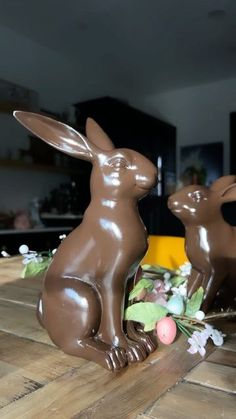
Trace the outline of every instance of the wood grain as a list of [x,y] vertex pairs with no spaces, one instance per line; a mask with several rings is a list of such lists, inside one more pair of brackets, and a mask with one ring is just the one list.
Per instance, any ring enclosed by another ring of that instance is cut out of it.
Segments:
[[[87,409],[76,416],[76,419],[95,418],[100,417],[104,419],[110,419],[115,411],[117,413],[117,418],[136,418],[137,414],[143,411],[145,407],[159,397],[169,388],[184,376],[189,369],[201,360],[200,356],[192,357],[186,350],[188,346],[183,336],[172,346],[172,350],[156,365],[152,365],[147,369],[143,370],[141,374],[137,374],[134,380],[127,380],[114,391],[110,391],[99,401]],[[207,350],[211,350],[210,346]]]
[[232,367],[236,367],[236,352],[228,350],[220,349],[221,348],[217,349],[211,354],[209,356],[207,359],[208,362],[212,362],[224,365],[227,365]]
[[21,276],[21,275],[23,264],[22,266],[21,260],[22,262],[22,257],[14,257],[12,258],[0,258],[0,268],[1,266],[0,283],[2,284],[17,281],[15,280]]
[[109,373],[93,363],[87,363],[78,370],[66,374],[50,383],[46,386],[16,402],[6,407],[2,411],[3,418],[18,418],[23,412],[27,412],[25,418],[35,418],[38,411],[38,406],[41,405],[41,414],[43,418],[56,418],[59,412],[66,417],[91,418],[112,418],[115,411],[119,418],[127,418],[136,417],[145,407],[159,396],[185,374],[193,364],[199,362],[199,358],[194,358],[185,351],[186,345],[184,339],[175,344],[175,348],[169,352],[161,361],[150,365],[141,364],[131,367],[116,375]]
[[29,287],[23,287],[18,284],[24,281],[22,280],[18,282],[17,286],[15,283],[1,285],[0,288],[0,304],[2,300],[3,301],[11,301],[20,304],[24,305],[28,305],[32,307],[36,307],[37,302],[38,298],[39,290],[36,290]]
[[27,338],[40,342],[46,343],[50,345],[53,345],[45,330],[40,326],[36,318],[35,309],[31,307],[14,303],[9,301],[0,301],[0,330],[19,336]]
[[[144,413],[147,414],[147,418],[170,419],[204,419],[209,418],[220,419],[224,418],[227,419],[231,419],[235,418],[236,404],[236,399],[234,395],[219,391],[188,383],[180,383],[168,392],[162,397],[149,409]],[[141,415],[138,419],[142,419]]]
[[195,367],[190,373],[186,375],[185,380],[189,382],[195,383],[209,387],[217,389],[228,392],[236,393],[236,379],[235,368],[223,365],[215,364],[208,362],[203,362]]
[[20,338],[6,333],[0,333],[0,378],[2,375],[2,365],[6,366],[7,365],[18,372],[21,372],[22,376],[41,384],[45,384],[64,374],[66,372],[70,370],[79,368],[87,362],[85,360],[67,355],[55,347],[50,346],[34,342],[27,339]]
[[[226,350],[235,351],[236,353],[236,336],[229,336],[226,340],[223,346],[223,349]],[[236,328],[236,323],[235,326]]]

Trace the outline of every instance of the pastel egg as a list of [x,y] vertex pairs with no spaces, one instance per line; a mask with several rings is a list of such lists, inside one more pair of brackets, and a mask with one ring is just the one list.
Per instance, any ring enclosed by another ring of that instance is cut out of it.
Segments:
[[157,336],[162,343],[167,345],[172,344],[176,336],[177,330],[177,329],[175,321],[170,317],[165,317],[158,321],[156,328]]

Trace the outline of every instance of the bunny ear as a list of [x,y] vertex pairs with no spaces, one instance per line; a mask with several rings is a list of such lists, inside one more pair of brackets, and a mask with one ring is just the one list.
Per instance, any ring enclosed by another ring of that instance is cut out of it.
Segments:
[[65,153],[74,157],[83,159],[88,160],[93,160],[94,153],[93,148],[86,137],[79,133],[71,127],[63,123],[57,121],[48,117],[42,115],[29,112],[19,111],[14,111],[13,115],[21,124],[29,130],[35,135],[39,137],[50,145],[59,150]]
[[223,202],[229,202],[236,201],[236,183],[232,183],[232,184],[225,188],[221,195]]
[[217,192],[218,191],[224,191],[225,189],[226,188],[236,182],[236,175],[228,175],[218,178],[215,182],[214,181],[210,187],[210,190]]
[[109,151],[114,149],[115,148],[112,142],[108,136],[96,122],[91,118],[87,118],[86,123],[86,134],[89,140],[90,141],[97,146],[100,150],[105,151]]

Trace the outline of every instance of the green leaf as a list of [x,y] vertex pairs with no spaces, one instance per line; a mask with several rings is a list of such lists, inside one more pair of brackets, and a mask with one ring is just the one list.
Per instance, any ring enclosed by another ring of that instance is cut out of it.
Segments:
[[178,275],[179,276],[175,276],[171,278],[170,279],[171,283],[173,287],[178,287],[183,283],[186,281],[186,277],[185,277]]
[[192,296],[190,300],[188,300],[186,306],[185,315],[189,317],[195,317],[196,312],[200,309],[203,300],[204,292],[204,291],[202,287],[200,287]]
[[152,291],[154,287],[153,282],[152,280],[144,278],[141,278],[134,287],[132,291],[130,292],[129,296],[129,300],[131,300],[136,297],[145,289],[149,290],[147,291]]
[[125,320],[130,320],[138,322],[143,323],[145,327],[144,328],[145,331],[153,330],[155,327],[156,322],[160,320],[161,318],[165,317],[168,312],[167,308],[164,307],[158,304],[150,302],[139,302],[128,307],[125,311]]
[[39,275],[37,274],[41,273],[47,269],[51,261],[51,258],[47,258],[41,262],[38,262],[32,261],[26,265],[25,266],[22,272],[21,277],[24,278]]

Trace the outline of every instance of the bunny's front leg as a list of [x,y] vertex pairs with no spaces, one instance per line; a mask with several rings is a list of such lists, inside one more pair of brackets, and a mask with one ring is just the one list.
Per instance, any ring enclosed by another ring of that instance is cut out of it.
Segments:
[[118,286],[113,286],[112,290],[110,286],[106,287],[104,283],[102,287],[99,290],[102,302],[102,310],[101,321],[97,337],[103,342],[110,344],[118,349],[120,348],[122,354],[124,349],[125,349],[127,356],[129,362],[141,362],[148,356],[145,346],[142,342],[136,342],[129,339],[125,334],[123,328],[124,299],[125,288],[119,284],[124,282],[122,277],[121,281],[117,281],[119,285]]
[[205,313],[207,313],[209,309],[215,295],[216,294],[215,289],[216,282],[215,279],[215,273],[213,268],[211,268],[204,270],[204,272],[197,271],[196,269],[192,268],[192,269],[188,282],[188,295],[189,299],[193,294],[195,292],[196,292],[199,287],[203,287],[204,291],[204,299],[201,308]]
[[202,285],[203,279],[203,273],[199,271],[192,267],[190,275],[188,279],[188,297],[190,298],[197,289]]

